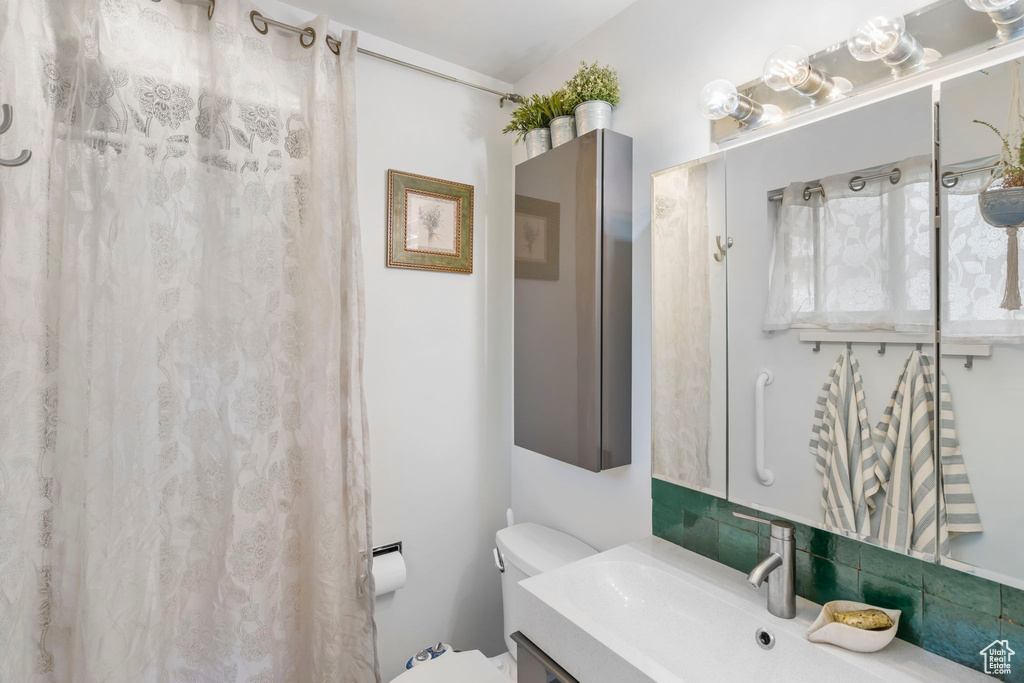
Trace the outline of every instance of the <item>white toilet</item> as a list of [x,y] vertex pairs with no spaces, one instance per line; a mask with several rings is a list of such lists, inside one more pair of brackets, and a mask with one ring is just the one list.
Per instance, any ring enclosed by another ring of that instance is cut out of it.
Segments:
[[479,651],[457,652],[447,653],[404,672],[391,683],[516,683],[516,647],[510,636],[520,628],[516,613],[521,580],[592,555],[597,551],[576,538],[543,526],[531,523],[522,523],[499,530],[496,535],[495,561],[502,574],[504,633],[509,652],[488,659]]

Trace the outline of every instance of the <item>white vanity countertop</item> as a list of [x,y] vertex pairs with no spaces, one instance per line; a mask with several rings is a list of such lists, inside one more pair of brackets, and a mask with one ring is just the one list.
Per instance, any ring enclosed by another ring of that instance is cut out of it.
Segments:
[[[820,606],[797,597],[797,618],[786,620],[769,615],[766,606],[767,585],[755,591],[747,584],[745,574],[655,537],[648,537],[522,581],[518,609],[519,630],[583,683],[673,683],[714,681],[821,681],[950,682],[988,681],[992,678],[897,639],[877,653],[864,654],[806,640],[805,633],[820,612]],[[771,632],[776,642],[770,650],[761,649],[754,637],[759,627]]]

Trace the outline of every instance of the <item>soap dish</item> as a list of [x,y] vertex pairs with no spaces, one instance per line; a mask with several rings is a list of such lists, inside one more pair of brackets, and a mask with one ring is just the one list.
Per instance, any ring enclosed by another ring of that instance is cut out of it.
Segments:
[[[853,601],[838,600],[826,603],[817,619],[807,632],[807,639],[813,642],[833,644],[855,652],[873,652],[883,649],[896,636],[901,610],[887,609]],[[883,611],[891,618],[893,625],[885,630],[865,630],[834,621],[834,613],[839,612],[860,610],[877,609]]]

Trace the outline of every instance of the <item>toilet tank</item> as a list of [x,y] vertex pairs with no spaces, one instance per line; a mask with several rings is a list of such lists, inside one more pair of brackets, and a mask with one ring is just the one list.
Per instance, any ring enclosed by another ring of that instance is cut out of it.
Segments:
[[504,626],[504,635],[510,653],[516,657],[516,647],[510,635],[520,629],[516,611],[520,594],[524,589],[518,585],[521,580],[596,554],[596,550],[578,539],[561,532],[533,523],[522,523],[499,530],[496,535],[496,544],[505,569],[501,579],[502,584]]

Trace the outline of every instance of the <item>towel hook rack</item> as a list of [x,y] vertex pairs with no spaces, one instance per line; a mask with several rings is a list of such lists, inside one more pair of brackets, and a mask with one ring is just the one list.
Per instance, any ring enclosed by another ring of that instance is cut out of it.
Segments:
[[[31,152],[28,150],[22,150],[21,154],[17,157],[13,159],[4,159],[0,158],[0,167],[15,167],[23,165],[28,162],[31,157]],[[0,120],[0,135],[6,132],[10,127],[13,121],[13,114],[11,106],[7,104],[3,104],[0,108],[2,112],[2,120]]]

